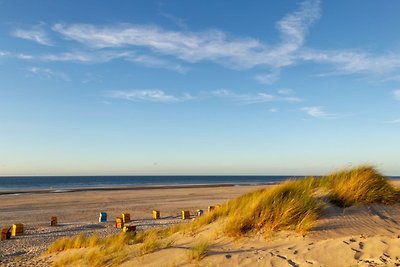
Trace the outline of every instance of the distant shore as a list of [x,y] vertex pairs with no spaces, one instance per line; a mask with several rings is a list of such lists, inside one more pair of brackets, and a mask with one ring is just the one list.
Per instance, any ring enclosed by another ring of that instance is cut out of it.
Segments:
[[30,194],[58,193],[78,192],[93,191],[107,191],[140,190],[163,189],[173,189],[196,188],[205,188],[222,187],[245,186],[255,186],[272,185],[280,182],[264,182],[266,183],[258,182],[244,182],[242,183],[229,183],[207,184],[182,184],[160,185],[132,186],[121,186],[93,187],[71,188],[52,188],[30,189],[19,189],[9,190],[11,189],[4,190],[0,190],[0,195]]

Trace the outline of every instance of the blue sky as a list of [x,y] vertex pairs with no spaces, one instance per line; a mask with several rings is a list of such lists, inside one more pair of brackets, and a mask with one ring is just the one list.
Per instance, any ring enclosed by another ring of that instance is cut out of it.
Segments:
[[215,174],[320,174],[344,167],[371,163],[387,175],[400,175],[398,160],[400,153],[400,36],[399,1],[316,1],[252,1],[251,5],[246,1],[65,1],[0,1],[0,175]]

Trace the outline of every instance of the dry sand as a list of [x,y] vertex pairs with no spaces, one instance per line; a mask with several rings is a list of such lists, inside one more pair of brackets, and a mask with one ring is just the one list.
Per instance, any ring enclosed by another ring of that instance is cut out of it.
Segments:
[[[45,251],[48,245],[57,238],[76,235],[80,233],[95,233],[101,236],[121,232],[113,227],[113,220],[123,212],[130,213],[133,224],[137,225],[139,231],[152,226],[164,226],[183,221],[179,217],[181,210],[190,210],[193,215],[196,209],[207,209],[208,205],[223,203],[244,193],[254,190],[260,186],[221,186],[217,187],[140,189],[125,190],[93,190],[72,192],[50,193],[40,193],[42,192],[0,195],[0,227],[7,226],[17,223],[23,223],[27,234],[9,240],[0,242],[0,266],[48,266],[49,262],[45,259],[37,259],[38,255]],[[109,223],[97,223],[100,211],[107,211]],[[156,221],[151,219],[153,209],[160,210],[162,219]],[[60,225],[56,227],[49,227],[51,216],[57,216]]]
[[[244,266],[400,266],[400,204],[390,206],[378,205],[355,207],[343,209],[333,206],[329,207],[310,233],[305,237],[291,232],[282,232],[267,239],[263,236],[243,238],[236,240],[218,236],[218,225],[212,225],[197,236],[183,236],[170,248],[137,258],[125,263],[124,266]],[[208,205],[222,203],[229,199],[258,188],[254,186],[237,187],[128,190],[90,191],[59,193],[0,195],[0,226],[18,222],[24,223],[27,228],[26,235],[11,240],[0,242],[0,266],[49,266],[51,258],[38,256],[52,240],[61,236],[68,236],[83,232],[104,235],[117,232],[111,223],[101,224],[97,223],[99,211],[107,211],[110,221],[123,212],[130,212],[140,230],[157,224],[166,225],[180,221],[178,217],[180,210],[187,209],[193,211],[199,208],[205,209]],[[211,243],[206,256],[201,262],[192,262],[188,259],[187,252],[190,245],[205,238]],[[164,219],[159,221],[149,219],[152,209],[159,209]],[[62,225],[55,227],[49,227],[49,217],[56,214]]]

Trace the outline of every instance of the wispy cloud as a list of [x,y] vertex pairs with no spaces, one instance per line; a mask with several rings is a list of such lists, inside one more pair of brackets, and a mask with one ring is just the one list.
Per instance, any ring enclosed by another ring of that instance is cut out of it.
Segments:
[[275,70],[270,73],[265,74],[261,74],[257,75],[254,77],[255,80],[262,84],[271,84],[275,82],[279,79],[280,73],[280,71],[279,70]]
[[394,53],[379,55],[375,55],[360,51],[346,51],[342,50],[326,51],[308,49],[300,52],[298,56],[300,60],[316,62],[316,63],[329,64],[336,70],[328,75],[358,74],[361,73],[372,73],[380,75],[384,74],[388,74],[400,68],[400,54],[394,54]]
[[312,107],[304,107],[300,109],[300,110],[313,117],[320,118],[335,118],[336,116],[336,114],[326,113],[323,109],[322,107],[314,106]]
[[279,94],[284,95],[293,95],[294,93],[295,92],[291,89],[287,88],[282,88],[284,89],[279,89],[278,92]]
[[127,25],[105,26],[101,27],[87,24],[55,24],[52,29],[70,40],[74,40],[93,48],[105,48],[138,47],[146,48],[164,55],[171,55],[181,60],[192,63],[205,60],[219,63],[232,68],[250,68],[260,65],[271,67],[281,67],[292,63],[292,54],[303,45],[305,36],[313,22],[318,19],[320,13],[318,0],[309,0],[301,4],[298,10],[286,16],[276,24],[281,36],[281,41],[274,45],[268,45],[252,38],[233,38],[219,30],[209,30],[201,32],[177,31],[169,31],[156,26],[142,25]]
[[177,102],[181,102],[191,100],[203,100],[213,98],[232,102],[236,104],[246,105],[276,101],[287,102],[297,102],[302,100],[295,101],[289,97],[282,97],[278,95],[275,95],[264,92],[248,93],[238,93],[225,89],[210,91],[204,91],[195,96],[187,93],[183,93],[180,95],[175,95],[167,93],[165,91],[157,89],[153,90],[145,90],[113,90],[105,92],[105,97],[112,98],[123,99],[133,101],[142,101],[166,103]]
[[[235,36],[218,29],[210,29],[202,31],[189,31],[186,27],[183,20],[168,14],[161,14],[166,18],[181,26],[179,30],[170,30],[154,25],[143,25],[121,24],[106,25],[80,24],[75,23],[67,24],[58,23],[51,27],[52,33],[60,35],[63,39],[72,42],[78,42],[82,46],[73,46],[80,51],[68,51],[60,54],[30,55],[22,54],[18,56],[13,53],[14,58],[48,61],[73,61],[83,63],[102,63],[117,59],[122,59],[149,67],[168,69],[184,74],[188,69],[187,65],[198,62],[206,61],[215,63],[231,69],[249,69],[257,67],[261,69],[260,74],[253,76],[255,80],[263,84],[272,84],[278,80],[283,68],[297,64],[310,62],[316,64],[325,65],[333,69],[319,76],[334,75],[373,74],[386,79],[398,79],[398,72],[400,68],[400,53],[376,53],[352,49],[324,50],[305,47],[305,41],[310,28],[319,18],[321,14],[319,0],[306,0],[299,5],[297,9],[277,21],[275,26],[279,34],[279,39],[275,41],[264,42],[259,39],[246,36]],[[43,44],[52,45],[43,25],[27,29],[17,29],[13,32],[14,36],[35,41]]]
[[185,94],[182,96],[177,96],[168,94],[161,90],[156,89],[154,90],[140,90],[118,91],[110,91],[106,92],[105,96],[111,98],[121,99],[138,102],[154,102],[165,103],[178,102],[193,99],[193,97],[189,94]]
[[392,95],[393,94],[395,99],[398,100],[400,100],[400,89],[399,89],[392,91]]
[[31,29],[23,29],[19,28],[14,30],[12,33],[12,35],[19,38],[36,42],[40,44],[48,46],[52,46],[53,44],[45,30],[39,25],[40,26],[36,26],[29,28]]
[[205,93],[210,96],[229,100],[241,104],[254,104],[268,102],[276,101],[291,102],[301,102],[302,99],[295,97],[290,97],[284,96],[284,97],[274,94],[264,92],[246,93],[239,93],[233,92],[229,90],[224,89],[216,90]]
[[107,50],[108,51],[72,52],[68,52],[49,54],[41,54],[37,55],[29,54],[18,54],[5,51],[0,51],[0,56],[22,59],[23,60],[33,60],[45,62],[71,62],[89,64],[93,64],[104,63],[120,59],[154,68],[159,68],[171,70],[181,73],[187,72],[187,68],[179,64],[149,55],[143,54],[139,54],[134,51]]
[[4,57],[9,55],[9,52],[7,51],[1,51],[0,49],[0,57]]
[[43,79],[52,79],[54,78],[61,79],[66,81],[70,81],[70,79],[68,75],[62,72],[52,70],[52,69],[47,68],[32,67],[27,69],[27,70],[31,75],[35,75]]
[[385,121],[384,122],[384,123],[389,124],[396,124],[400,123],[400,118],[398,119],[391,120]]
[[173,23],[177,26],[182,29],[188,29],[188,26],[185,19],[180,18],[168,13],[163,12],[163,13],[159,14],[163,17],[167,19]]
[[216,90],[209,93],[208,94],[214,97],[232,100],[232,101],[237,102],[241,104],[251,104],[267,102],[273,101],[276,99],[273,95],[266,93],[261,92],[252,94],[241,94],[235,93],[231,91],[223,89],[219,90]]

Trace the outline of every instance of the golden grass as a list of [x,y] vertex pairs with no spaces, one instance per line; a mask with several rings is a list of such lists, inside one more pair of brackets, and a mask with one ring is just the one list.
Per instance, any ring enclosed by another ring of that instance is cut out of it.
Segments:
[[188,254],[189,260],[194,260],[199,261],[203,258],[205,257],[209,244],[206,240],[203,240],[189,247]]
[[230,236],[239,236],[250,231],[274,231],[282,229],[291,229],[300,232],[304,232],[311,228],[315,220],[318,218],[321,206],[320,202],[312,197],[312,193],[317,183],[315,178],[305,178],[307,179],[289,181],[271,188],[263,189],[252,192],[230,201],[219,209],[209,213],[192,224],[192,229],[197,229],[205,225],[217,220],[224,223],[224,232]]
[[113,264],[118,264],[124,261],[128,255],[127,244],[128,246],[129,241],[134,240],[135,236],[130,233],[123,233],[116,235],[111,235],[104,239],[100,239],[95,235],[90,236],[80,235],[69,238],[62,238],[57,240],[48,248],[47,253],[51,253],[63,251],[67,251],[68,252],[61,255],[53,262],[53,266],[103,266]]
[[329,196],[332,202],[339,206],[344,207],[360,204],[370,204],[375,203],[392,204],[398,200],[398,194],[395,188],[389,184],[388,180],[377,171],[377,170],[370,166],[361,166],[361,167],[340,171],[326,176],[321,179],[321,185],[326,187],[329,191]]
[[92,247],[97,245],[101,242],[100,241],[97,235],[93,235],[89,237],[84,236],[86,235],[80,234],[80,235],[72,237],[73,238],[62,238],[57,240],[48,248],[47,252],[50,253],[67,250],[67,249],[80,248]]
[[52,253],[64,251],[64,254],[58,256],[52,266],[94,266],[117,265],[125,261],[128,256],[137,256],[151,253],[157,250],[170,247],[175,242],[170,236],[182,228],[179,224],[172,227],[163,229],[157,228],[147,230],[140,233],[122,233],[115,235],[111,235],[104,239],[100,239],[95,235],[90,236],[80,235],[69,238],[62,238],[57,240],[48,248],[47,253]]

